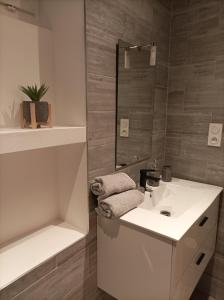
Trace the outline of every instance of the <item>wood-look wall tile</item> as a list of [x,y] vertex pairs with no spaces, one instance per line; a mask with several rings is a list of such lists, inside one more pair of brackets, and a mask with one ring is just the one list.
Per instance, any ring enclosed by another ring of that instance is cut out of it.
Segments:
[[[183,37],[184,33],[186,37],[189,38],[188,32],[190,31],[190,14],[187,12],[184,13],[174,14],[172,19],[171,28],[171,37],[175,40],[177,34]],[[172,42],[171,45],[172,47]]]
[[151,156],[152,148],[152,132],[145,130],[140,130],[134,130],[129,138],[130,139],[122,138],[118,138],[117,141],[117,156],[116,163],[119,164],[125,164],[134,163],[139,160],[145,159],[150,156]]
[[186,88],[190,78],[192,77],[193,67],[191,64],[187,64],[189,65],[184,65],[174,66],[172,65],[169,69],[169,92],[178,91],[185,91]]
[[[210,163],[216,164],[217,160],[219,161],[219,166],[224,166],[224,143],[223,141],[221,147],[210,147],[207,145],[208,139],[206,135],[194,135],[184,134],[186,135],[182,135],[181,150],[181,156],[184,157],[191,159],[203,159],[207,164]],[[212,178],[207,178],[211,183]]]
[[170,61],[172,64],[173,65],[178,65],[190,63],[190,46],[188,34],[183,34],[179,36],[175,35],[171,40],[170,60]]
[[72,245],[57,255],[56,258],[57,266],[59,266],[64,263],[73,256],[73,255],[78,253],[78,252],[83,250],[86,246],[86,242],[85,237],[78,242],[73,245]]
[[224,106],[222,93],[224,93],[220,90],[206,90],[208,91],[198,92],[193,92],[187,91],[185,97],[184,106],[184,110],[187,112],[193,112],[191,113],[198,112],[216,114],[220,112],[224,113]]
[[155,88],[154,105],[154,117],[157,116],[162,116],[160,115],[166,116],[167,98],[167,89],[161,88]]
[[[96,246],[94,249],[95,252],[90,254],[89,248],[92,244],[90,243],[87,247],[76,253],[67,260],[56,269],[30,287],[19,294],[14,298],[17,300],[42,300],[46,299],[51,300],[60,300],[64,298],[71,290],[78,290],[83,281],[87,280],[92,274],[92,267],[89,265],[92,264],[92,260],[91,255],[96,257]],[[96,241],[93,241],[93,244],[96,244]],[[95,275],[95,269],[94,272]]]
[[180,156],[181,154],[181,134],[176,134],[176,133],[174,134],[167,134],[166,137],[166,155],[169,156],[171,155],[176,156]]
[[0,291],[0,299],[3,300],[9,300],[13,298],[24,290],[29,287],[37,281],[51,272],[56,269],[56,259],[52,258],[35,269],[26,275],[16,281],[4,289]]
[[223,81],[224,77],[224,56],[216,60],[215,76],[216,81],[218,79],[222,79]]
[[222,1],[220,1],[219,4],[219,17],[220,29],[223,30],[224,28],[224,2]]
[[197,6],[192,5],[192,8],[188,15],[190,15],[191,37],[196,37],[202,35],[216,34],[219,29],[219,1],[214,0],[216,1],[207,1],[202,4],[203,3],[198,3]]
[[97,274],[93,274],[92,276],[85,281],[84,285],[79,288],[78,290],[72,291],[67,295],[66,296],[63,300],[117,300],[111,296],[107,294],[103,291],[97,288],[97,281],[96,283],[97,278]]
[[212,4],[217,3],[220,1],[218,0],[205,0],[207,1],[201,0],[188,0],[189,2],[189,8],[195,9],[196,8],[200,8],[207,7],[207,5],[214,5]]
[[110,144],[101,145],[94,147],[89,146],[88,151],[88,168],[89,180],[93,179],[94,177],[109,174],[115,171],[115,144],[114,142]]
[[[207,182],[218,186],[224,186],[224,166],[222,161],[221,161],[217,163],[217,161],[212,161],[214,162],[207,162],[206,169],[206,176]],[[213,148],[211,148],[211,151],[215,149]],[[214,154],[214,158],[215,160],[215,156]]]
[[93,36],[91,41],[90,37],[87,42],[87,58],[88,56],[87,69],[88,73],[92,73],[100,75],[107,76],[115,78],[116,70],[115,65],[116,67],[116,50],[115,41],[111,42],[112,43],[106,42],[105,42],[103,38],[98,37],[98,41]]
[[91,140],[106,138],[115,136],[115,111],[92,111],[88,112],[88,141],[93,141]]
[[168,103],[167,112],[168,114],[172,114],[176,112],[176,113],[180,113],[184,111],[184,103],[185,91],[181,90],[179,90],[175,91],[169,92],[168,97]]
[[180,11],[182,11],[188,8],[189,6],[189,0],[181,0],[183,1],[177,0],[172,0],[172,6],[171,4],[172,10],[175,14],[176,13]]
[[99,290],[97,288],[97,283],[96,281],[97,275],[96,273],[92,275],[77,289],[73,290],[72,290],[62,299],[65,300],[97,300],[101,299],[101,294]]
[[160,3],[164,6],[170,10],[171,8],[171,0],[159,0]]
[[218,57],[223,55],[224,47],[223,39],[224,37],[224,32],[217,32],[216,34],[200,36],[191,40],[191,59],[192,63],[197,63],[203,61],[214,60]]
[[86,3],[86,24],[87,46],[87,72],[96,74],[100,75],[109,76],[115,78],[116,70],[116,44],[119,36],[121,36],[124,24],[123,16],[121,11],[114,1],[113,2],[103,1],[94,1],[88,0]]
[[164,162],[165,156],[165,129],[163,132],[155,133],[153,134],[152,139],[152,160],[156,159],[157,161],[161,161],[161,166]]
[[158,134],[160,131],[161,135],[164,131],[165,133],[166,127],[166,117],[164,116],[156,116],[153,120],[153,132],[154,134]]
[[221,228],[221,224],[219,227],[217,239],[216,248],[216,253],[217,253],[221,255],[224,257],[224,230],[222,229]]
[[200,160],[177,157],[174,155],[166,155],[166,164],[168,164],[172,166],[173,175],[174,177],[186,179],[193,180],[201,182],[205,182],[205,163],[203,159]]
[[91,211],[93,212],[90,212],[89,221],[89,232],[86,238],[87,243],[88,243],[92,242],[95,238],[96,240],[97,230],[97,216],[95,211]]
[[195,113],[186,113],[188,112],[184,113],[169,114],[167,118],[167,132],[170,133],[195,134],[202,135],[207,135],[208,133],[209,123],[211,120],[211,115],[209,114]]
[[[217,237],[216,248],[216,252],[224,257],[224,194],[223,191],[221,197],[220,202],[220,206],[219,217],[218,228]],[[220,184],[218,184],[221,186],[224,186]],[[222,183],[223,185],[223,180]]]
[[107,77],[93,74],[89,73],[88,76],[88,80],[87,101],[87,105],[88,111],[115,111],[115,78]]
[[156,85],[163,87],[167,87],[168,79],[168,67],[166,66],[157,64],[156,69]]

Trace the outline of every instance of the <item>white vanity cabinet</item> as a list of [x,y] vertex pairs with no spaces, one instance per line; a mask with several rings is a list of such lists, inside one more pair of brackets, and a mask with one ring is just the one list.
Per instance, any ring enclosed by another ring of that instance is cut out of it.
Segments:
[[172,246],[173,250],[172,258],[171,279],[171,289],[170,293],[171,295],[170,299],[175,300],[185,300],[189,299],[194,289],[214,252],[215,248],[219,205],[219,197],[213,203],[192,227],[187,232],[179,242],[173,242]]
[[[175,240],[171,238],[162,236],[156,233],[121,220],[116,221],[98,217],[98,286],[117,299],[122,300],[188,300],[214,252],[215,247],[219,202],[218,196],[212,201],[210,206],[199,217],[179,240]],[[176,226],[180,226],[175,218],[169,222],[176,222]]]

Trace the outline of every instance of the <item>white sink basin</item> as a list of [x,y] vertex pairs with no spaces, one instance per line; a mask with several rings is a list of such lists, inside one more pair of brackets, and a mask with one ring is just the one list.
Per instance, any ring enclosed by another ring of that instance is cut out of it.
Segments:
[[[134,209],[121,217],[121,220],[148,230],[177,241],[180,240],[187,231],[204,213],[222,191],[221,187],[174,178],[170,183],[161,182],[159,187],[154,189],[152,193],[148,192],[145,193],[145,200],[138,208]],[[170,216],[163,215],[160,211],[166,211],[170,212]]]
[[179,216],[184,213],[195,205],[196,205],[206,197],[206,190],[197,188],[198,187],[180,185],[180,181],[174,179],[174,181],[169,183],[161,182],[159,187],[153,188],[153,192],[145,192],[145,199],[143,203],[138,207],[157,213],[161,214],[161,211],[166,211],[170,212],[170,217],[174,218]]

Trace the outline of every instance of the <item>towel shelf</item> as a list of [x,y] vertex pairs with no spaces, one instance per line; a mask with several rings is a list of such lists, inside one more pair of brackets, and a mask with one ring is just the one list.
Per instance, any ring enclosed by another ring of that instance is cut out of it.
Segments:
[[52,128],[31,129],[9,128],[0,128],[0,154],[3,154],[16,152],[30,150],[38,149],[56,146],[72,144],[78,143],[82,143],[86,142],[86,127],[54,127]]

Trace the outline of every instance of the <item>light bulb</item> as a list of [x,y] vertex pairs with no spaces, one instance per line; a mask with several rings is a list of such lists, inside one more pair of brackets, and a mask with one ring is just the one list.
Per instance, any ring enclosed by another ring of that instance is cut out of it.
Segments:
[[130,67],[130,55],[129,50],[127,47],[124,52],[124,67],[125,69],[129,69]]
[[155,66],[156,64],[156,60],[157,48],[155,44],[156,43],[152,43],[152,45],[150,49],[150,66]]

